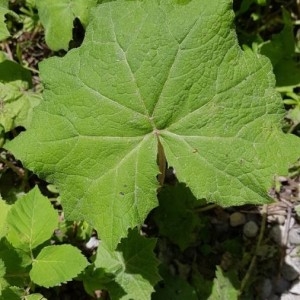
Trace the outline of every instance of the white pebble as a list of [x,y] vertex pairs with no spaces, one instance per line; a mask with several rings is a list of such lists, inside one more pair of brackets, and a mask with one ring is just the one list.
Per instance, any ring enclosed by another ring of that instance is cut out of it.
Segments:
[[244,235],[248,238],[252,238],[256,236],[258,232],[259,228],[255,221],[250,221],[248,222],[244,225],[243,230]]
[[92,249],[97,248],[99,245],[99,240],[95,237],[91,237],[89,241],[87,242],[85,246],[87,247],[85,248]]
[[300,245],[300,227],[294,227],[290,229],[288,237],[289,243],[293,244]]
[[283,225],[285,222],[286,217],[283,215],[271,215],[269,216],[268,217],[268,222],[273,223],[271,222],[276,222],[278,224]]

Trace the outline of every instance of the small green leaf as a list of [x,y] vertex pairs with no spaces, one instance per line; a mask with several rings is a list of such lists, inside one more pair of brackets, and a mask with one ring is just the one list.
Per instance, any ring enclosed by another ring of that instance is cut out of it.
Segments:
[[153,239],[148,239],[140,235],[137,229],[129,230],[128,238],[122,239],[116,251],[111,253],[108,247],[102,242],[98,248],[97,257],[95,262],[95,266],[104,270],[108,276],[114,275],[115,279],[106,284],[103,284],[109,292],[111,300],[137,299],[142,300],[150,299],[150,295],[154,290],[154,286],[160,278],[157,271],[158,261],[153,253],[156,241]]
[[25,251],[30,251],[51,237],[52,234],[58,223],[58,215],[51,205],[49,199],[42,195],[37,187],[21,198],[13,205],[8,214],[7,219],[9,229],[7,238],[15,248],[23,249]]
[[78,249],[70,245],[57,245],[53,246],[44,247],[36,258],[34,259],[32,269],[29,274],[32,281],[41,286],[48,287],[52,287],[71,280],[81,272],[88,266],[88,262]]
[[216,273],[216,277],[214,280],[214,282],[211,295],[210,294],[209,300],[228,300],[237,299],[239,298],[238,281],[237,276],[234,271],[229,271],[226,273],[223,272],[220,267],[217,267]]
[[39,16],[42,23],[45,29],[45,37],[47,45],[53,50],[58,50],[62,49],[67,50],[69,43],[72,39],[72,35],[73,21],[76,17],[80,19],[81,22],[84,26],[88,24],[89,10],[97,4],[97,0],[62,0],[58,1],[48,0],[36,0],[36,4],[39,12]]

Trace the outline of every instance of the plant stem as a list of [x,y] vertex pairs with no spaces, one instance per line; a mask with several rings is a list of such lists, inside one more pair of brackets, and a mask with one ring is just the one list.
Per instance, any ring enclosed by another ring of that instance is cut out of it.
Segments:
[[217,204],[212,204],[202,207],[195,208],[195,211],[198,212],[202,212],[210,210],[218,206]]
[[267,205],[263,205],[262,212],[262,221],[259,235],[256,246],[255,252],[253,256],[247,272],[241,282],[241,285],[239,293],[239,299],[241,299],[241,296],[249,280],[253,270],[256,264],[257,256],[258,251],[263,238],[266,226],[267,216]]

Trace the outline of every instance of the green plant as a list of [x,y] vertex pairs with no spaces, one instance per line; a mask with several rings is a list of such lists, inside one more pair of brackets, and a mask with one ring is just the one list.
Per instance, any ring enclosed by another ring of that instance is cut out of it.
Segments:
[[[51,58],[41,63],[40,74],[44,84],[43,100],[34,110],[29,122],[21,123],[27,130],[8,143],[5,136],[14,126],[3,127],[5,148],[12,152],[29,169],[45,180],[57,186],[65,216],[69,220],[84,220],[97,230],[101,243],[90,264],[80,276],[87,291],[92,295],[99,289],[108,290],[111,299],[149,299],[155,285],[160,279],[154,252],[155,240],[142,237],[138,230],[151,210],[158,205],[157,192],[161,201],[170,201],[169,196],[178,187],[175,198],[182,193],[185,203],[176,202],[171,218],[181,217],[187,221],[185,229],[190,235],[186,238],[182,232],[177,236],[157,220],[162,232],[184,249],[202,224],[192,211],[197,204],[215,203],[224,206],[270,203],[268,192],[275,175],[287,173],[288,167],[300,157],[297,149],[300,145],[299,138],[282,132],[281,121],[284,116],[281,99],[275,88],[275,78],[269,60],[250,49],[242,51],[232,28],[233,16],[229,1],[181,1],[169,0],[125,1],[119,0],[100,4],[90,12],[89,8],[94,7],[98,1],[78,2],[85,13],[84,24],[89,24],[82,46],[69,52],[62,58]],[[32,266],[26,286],[33,282],[41,286],[51,286],[72,279],[88,265],[79,252],[77,257],[82,263],[73,271],[71,261],[60,259],[61,265],[71,271],[63,278],[54,272],[50,279],[38,268],[38,262],[52,255],[65,255],[64,249],[76,249],[69,245],[44,247],[44,242],[55,228],[54,222],[44,234],[45,239],[25,250],[30,253],[25,268]],[[56,32],[61,16],[57,5],[37,0],[41,21],[45,28],[47,41],[53,50],[67,49],[71,36],[71,24],[79,12],[68,14],[68,28],[54,42],[52,32]],[[219,299],[224,285],[228,286],[228,293],[236,297],[238,286],[235,273],[224,274],[218,267],[210,299]],[[163,186],[168,165],[173,167],[180,184],[167,188]],[[4,242],[10,241],[15,248],[26,247],[32,243],[27,239],[20,247],[12,233],[3,234]],[[155,216],[161,220],[168,210],[163,203]],[[17,218],[9,212],[5,219],[12,227]],[[182,190],[185,183],[194,196]],[[19,199],[9,211],[22,204]],[[34,252],[37,246],[43,247],[36,256]],[[7,276],[3,266],[1,276]],[[53,254],[52,248],[60,252]],[[15,114],[10,123],[16,120]],[[186,289],[188,285],[180,283]]]
[[[2,220],[1,225],[1,237],[5,236],[6,240],[2,239],[0,255],[2,264],[1,292],[3,297],[14,290],[10,288],[14,286],[28,285],[34,291],[33,283],[47,287],[54,286],[71,279],[83,270],[88,264],[86,258],[82,255],[78,249],[70,245],[51,245],[50,238],[58,223],[58,214],[51,206],[47,198],[42,196],[37,187],[22,197],[14,204],[10,206],[1,201]],[[23,290],[24,296],[27,294]],[[42,244],[43,248],[39,249]],[[15,275],[16,269],[18,271]]]

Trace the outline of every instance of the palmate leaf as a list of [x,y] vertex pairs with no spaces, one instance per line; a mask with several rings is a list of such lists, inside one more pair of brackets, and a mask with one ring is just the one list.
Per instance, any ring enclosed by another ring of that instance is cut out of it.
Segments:
[[285,174],[290,163],[298,159],[300,142],[297,138],[281,133],[280,122],[283,117],[280,98],[274,89],[274,78],[270,62],[265,58],[249,51],[244,52],[239,48],[233,28],[233,14],[230,0],[193,0],[182,3],[174,0],[119,1],[101,4],[94,12],[82,46],[69,52],[64,58],[51,58],[39,66],[45,87],[44,102],[37,108],[30,129],[7,146],[26,166],[47,180],[56,184],[61,192],[63,206],[68,218],[85,219],[95,227],[109,248],[114,249],[122,236],[126,236],[128,228],[140,224],[151,209],[157,205],[156,194],[158,168],[156,164],[158,142],[162,145],[169,164],[175,168],[179,180],[186,183],[197,198],[204,198],[224,206],[252,203],[260,204],[268,201],[267,191],[275,174]]

